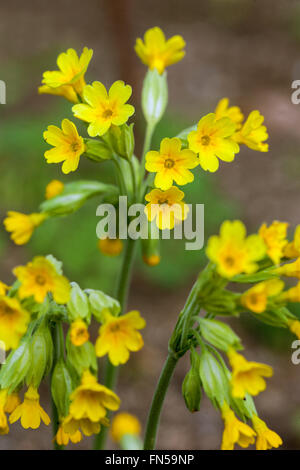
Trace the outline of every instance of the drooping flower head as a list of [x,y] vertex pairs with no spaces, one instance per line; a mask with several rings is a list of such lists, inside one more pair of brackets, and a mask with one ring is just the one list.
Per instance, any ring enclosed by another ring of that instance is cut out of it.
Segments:
[[83,93],[84,100],[86,104],[75,104],[72,109],[75,117],[90,123],[88,127],[88,134],[92,137],[101,136],[105,134],[112,125],[119,126],[125,124],[129,118],[134,114],[134,107],[126,103],[132,94],[132,90],[131,86],[127,85],[121,80],[114,82],[107,93],[105,86],[100,82],[94,81],[92,85],[85,86]]
[[30,428],[35,429],[39,428],[42,420],[46,426],[50,424],[50,419],[47,413],[43,409],[40,405],[39,400],[39,394],[37,390],[32,386],[30,386],[24,396],[24,402],[17,407],[10,416],[9,421],[13,423],[20,419],[22,427],[26,429]]
[[64,420],[62,424],[62,431],[66,434],[73,437],[77,435],[82,432],[85,436],[90,436],[94,434],[98,434],[101,429],[101,425],[105,426],[109,426],[109,420],[105,417],[96,422],[94,422],[88,418],[75,419],[70,413]]
[[8,434],[9,430],[7,419],[5,412],[5,407],[7,399],[7,391],[6,389],[2,389],[1,391],[0,389],[0,435]]
[[88,329],[86,324],[83,320],[79,319],[73,322],[72,323],[70,329],[70,338],[72,343],[76,346],[80,346],[86,343],[89,339],[89,334]]
[[287,323],[287,325],[291,332],[296,335],[299,340],[300,338],[300,321],[298,320],[289,320]]
[[19,301],[15,298],[0,296],[0,339],[4,344],[6,350],[13,349],[17,348],[22,337],[26,332],[30,319],[30,315],[21,305]]
[[284,282],[278,279],[273,279],[256,284],[251,288],[246,291],[241,297],[241,302],[243,306],[252,311],[258,314],[263,312],[266,310],[268,298],[276,296],[280,294],[284,287]]
[[228,98],[224,98],[219,101],[215,110],[216,120],[226,117],[230,118],[236,125],[236,129],[239,129],[244,118],[243,114],[238,106],[229,106],[229,100]]
[[155,177],[154,183],[156,187],[165,190],[169,189],[172,185],[174,180],[179,185],[184,185],[193,181],[194,179],[194,174],[189,170],[199,165],[199,161],[196,155],[192,151],[187,149],[181,150],[181,141],[177,138],[164,138],[161,142],[160,147],[160,151],[151,151],[147,153],[145,166],[147,171],[157,173]]
[[78,168],[80,156],[85,152],[85,145],[82,137],[78,133],[77,129],[74,123],[67,119],[64,119],[61,124],[62,128],[56,126],[50,125],[43,134],[45,141],[54,147],[53,149],[46,151],[44,155],[48,163],[58,163],[63,162],[62,169],[63,173],[67,174],[74,171]]
[[289,241],[286,239],[287,233],[287,229],[289,224],[284,222],[275,221],[268,227],[265,223],[260,227],[259,231],[259,235],[262,239],[266,245],[267,249],[267,255],[270,257],[274,264],[279,264],[280,261],[284,254],[284,249]]
[[64,304],[68,302],[70,295],[70,285],[68,280],[57,272],[55,267],[48,259],[39,256],[35,258],[25,266],[16,267],[13,271],[18,280],[20,281],[21,285],[18,292],[21,299],[33,296],[36,302],[42,303],[48,292],[52,294],[55,301],[60,304]]
[[98,247],[101,252],[102,253],[107,256],[113,256],[111,257],[117,256],[122,252],[123,248],[123,241],[118,238],[113,239],[108,237],[107,237],[103,239],[100,239],[98,243]]
[[162,30],[157,26],[146,31],[144,35],[144,41],[140,38],[136,39],[135,50],[141,61],[151,69],[157,69],[160,74],[165,70],[165,68],[180,61],[184,57],[185,53],[184,49],[185,45],[184,39],[179,35],[174,36],[167,40]]
[[9,211],[6,218],[4,220],[4,225],[6,230],[11,233],[11,239],[18,245],[22,245],[27,243],[30,239],[36,227],[38,227],[47,217],[47,215],[42,213],[33,213],[28,215],[13,211]]
[[187,218],[189,210],[188,206],[183,202],[184,193],[175,186],[173,186],[165,191],[158,189],[154,189],[144,197],[148,203],[145,208],[145,213],[149,221],[153,221],[155,219],[157,227],[162,230],[166,229],[173,229],[175,225],[180,223]]
[[244,144],[250,148],[250,149],[263,152],[267,152],[269,148],[268,144],[263,141],[268,139],[267,127],[263,125],[264,118],[258,110],[253,110],[249,115],[239,132],[236,133],[234,137],[237,142],[241,144]]
[[254,443],[256,434],[254,430],[248,425],[238,420],[226,402],[224,402],[221,411],[224,422],[224,429],[221,448],[223,450],[234,450],[235,443],[244,448],[245,448]]
[[291,259],[300,257],[300,225],[298,225],[295,230],[294,235],[292,242],[289,242],[284,248],[283,253],[284,257],[290,258]]
[[141,425],[137,417],[129,413],[123,412],[117,414],[112,421],[111,432],[111,436],[115,442],[119,443],[124,435],[128,434],[129,435],[138,436],[141,432]]
[[190,132],[188,138],[189,148],[194,152],[199,154],[199,162],[202,168],[207,171],[214,172],[218,170],[219,166],[219,159],[228,162],[234,161],[235,154],[239,152],[239,145],[231,139],[236,130],[236,125],[232,120],[227,117],[217,119],[215,113],[210,113],[202,118],[198,123],[197,130]]
[[64,426],[65,419],[60,424],[57,433],[55,437],[55,439],[58,445],[63,446],[64,446],[68,445],[70,441],[73,443],[77,443],[81,441],[82,440],[82,436],[81,431],[77,430],[73,433],[69,433],[65,431]]
[[45,198],[48,200],[57,196],[62,193],[63,189],[64,189],[64,185],[61,181],[57,180],[52,180],[46,187],[45,194]]
[[13,392],[9,394],[8,393],[7,397],[4,410],[6,413],[10,414],[20,405],[21,401],[18,393],[17,392]]
[[256,271],[258,267],[256,262],[262,259],[265,255],[265,246],[259,235],[255,235],[246,236],[246,229],[243,222],[237,221],[225,221],[221,226],[219,236],[213,236],[209,238],[206,250],[206,254],[210,260],[216,263],[219,274],[227,279],[241,273],[252,273]]
[[296,261],[292,262],[285,263],[285,264],[275,269],[274,271],[276,274],[288,277],[295,277],[300,280],[300,256]]
[[112,315],[108,312],[106,313],[104,323],[99,330],[99,336],[96,342],[95,348],[97,356],[101,357],[108,353],[110,362],[115,366],[126,363],[128,360],[130,355],[130,351],[139,351],[144,345],[143,339],[138,330],[144,328],[146,324],[144,319],[140,315],[138,311],[132,311],[124,315],[117,317]]
[[272,448],[277,448],[282,444],[282,440],[280,436],[275,432],[269,429],[264,421],[260,419],[257,415],[253,415],[251,419],[252,419],[252,423],[255,430],[257,434],[256,443],[256,450],[268,450]]

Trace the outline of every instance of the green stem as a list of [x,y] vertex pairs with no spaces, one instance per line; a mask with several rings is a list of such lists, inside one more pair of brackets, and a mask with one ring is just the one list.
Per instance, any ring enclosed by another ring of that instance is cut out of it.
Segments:
[[148,418],[145,437],[144,446],[144,450],[152,450],[155,448],[157,431],[158,429],[161,411],[168,387],[176,366],[179,358],[177,358],[173,355],[169,354],[167,358],[161,373],[154,396],[152,402]]
[[[51,373],[50,384],[51,384],[53,371],[56,364],[59,359],[64,356],[64,338],[63,331],[61,323],[56,323],[52,331],[52,337],[54,349],[53,367]],[[56,406],[52,397],[51,396],[52,420],[52,427],[53,437],[55,437],[57,433],[59,425],[59,418]],[[63,450],[64,447],[59,445],[54,440],[54,450]]]
[[141,168],[141,176],[140,180],[142,188],[142,192],[143,190],[143,182],[145,174],[145,158],[147,153],[150,149],[151,141],[152,137],[155,127],[153,124],[147,124],[145,137],[142,155]]

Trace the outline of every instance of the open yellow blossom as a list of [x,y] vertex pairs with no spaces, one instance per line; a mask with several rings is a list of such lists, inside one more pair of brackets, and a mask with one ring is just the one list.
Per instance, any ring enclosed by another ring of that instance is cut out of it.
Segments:
[[42,303],[48,293],[52,293],[54,300],[61,305],[67,303],[70,297],[70,290],[71,290],[69,282],[64,276],[58,274],[53,264],[45,258],[39,256],[35,258],[25,266],[16,267],[13,271],[15,275],[21,283],[21,285],[18,292],[21,299],[33,296],[36,302]]
[[291,332],[296,335],[299,340],[300,338],[300,321],[298,320],[288,320],[287,325]]
[[283,256],[291,259],[300,257],[300,225],[298,225],[295,230],[294,235],[293,241],[288,243],[284,248],[283,252]]
[[264,121],[264,117],[260,113],[259,111],[255,110],[249,114],[247,119],[240,130],[235,134],[234,138],[238,143],[247,145],[250,149],[263,152],[267,152],[269,148],[268,144],[264,142],[268,137],[266,126],[262,125]]
[[278,279],[272,279],[257,284],[245,292],[241,297],[241,302],[243,306],[252,311],[258,314],[263,312],[266,310],[268,298],[270,297],[274,297],[280,294],[284,287],[284,282]]
[[226,278],[230,278],[241,273],[252,273],[256,271],[259,266],[255,263],[265,256],[265,245],[259,236],[254,234],[246,237],[246,229],[244,225],[241,221],[226,221],[221,225],[220,232],[220,236],[213,236],[209,238],[206,253],[209,259],[217,264],[217,269],[220,275]]
[[99,240],[98,245],[99,250],[105,255],[108,256],[113,256],[111,257],[117,256],[122,252],[123,248],[123,241],[118,238],[114,239],[107,237]]
[[175,225],[180,223],[187,218],[189,207],[183,202],[184,194],[180,189],[173,185],[171,188],[165,191],[158,189],[154,189],[144,197],[148,203],[145,208],[145,213],[149,221],[153,221],[155,219],[157,227],[162,230],[167,229],[173,229]]
[[198,123],[197,130],[190,132],[188,138],[189,148],[194,152],[199,154],[199,162],[202,168],[207,171],[214,172],[218,170],[219,166],[219,159],[228,162],[234,161],[235,154],[239,152],[239,145],[231,139],[236,130],[236,124],[228,117],[217,119],[215,113],[210,113],[202,118]]
[[247,361],[242,355],[238,353],[232,348],[230,348],[227,353],[232,370],[232,377],[231,381],[232,391],[232,395],[237,398],[244,398],[247,392],[248,393],[255,396],[266,388],[266,383],[263,377],[271,377],[273,374],[273,370],[271,366],[260,363]]
[[288,277],[295,277],[299,279],[300,279],[300,256],[296,261],[287,263],[279,267],[274,270],[275,273],[281,275]]
[[105,417],[96,422],[94,422],[88,418],[75,419],[70,413],[64,420],[62,424],[63,432],[64,432],[74,437],[75,434],[81,431],[86,436],[90,436],[94,434],[98,434],[101,429],[101,425],[105,426],[109,426],[109,420]]
[[282,440],[280,436],[275,432],[269,429],[264,421],[260,419],[257,415],[253,415],[251,419],[252,419],[252,423],[257,435],[256,440],[256,450],[268,450],[272,448],[277,448],[282,444]]
[[63,189],[64,189],[64,185],[61,181],[57,180],[53,180],[46,186],[45,197],[48,200],[57,196],[62,193]]
[[78,93],[81,97],[85,83],[84,76],[93,54],[92,49],[85,47],[80,58],[75,50],[70,48],[67,51],[60,54],[57,59],[58,71],[48,71],[44,72],[42,81],[43,85],[39,89],[39,93],[47,93],[64,96],[67,99],[72,102],[78,102]]
[[47,217],[47,215],[42,213],[33,213],[28,215],[13,211],[9,211],[6,218],[4,220],[4,225],[6,230],[11,233],[11,239],[18,245],[22,245],[27,243],[30,239],[36,227],[38,227]]
[[219,101],[215,110],[215,114],[217,120],[221,118],[226,117],[230,118],[236,125],[236,129],[239,129],[244,118],[243,114],[238,106],[229,106],[229,100],[228,98],[224,98]]
[[6,285],[6,284],[1,281],[0,282],[0,296],[4,296],[9,288],[10,287]]
[[[96,377],[87,370],[82,374],[81,383],[72,393],[70,397],[71,402],[70,406],[69,413],[75,420],[87,419],[94,423],[99,423],[101,419],[105,418],[108,409],[114,411],[118,409],[120,405],[120,399],[116,394],[106,387],[98,383]],[[64,425],[65,430],[68,429]]]
[[141,433],[141,425],[137,417],[129,413],[123,412],[117,414],[112,421],[112,424],[110,433],[113,440],[118,443],[120,442],[123,436],[127,434],[137,436]]
[[110,362],[115,366],[126,363],[129,359],[130,351],[137,351],[141,349],[144,344],[142,336],[137,330],[142,329],[146,326],[146,322],[140,315],[138,311],[132,311],[119,317],[116,317],[107,312],[105,316],[105,321],[99,330],[99,336],[95,344],[96,356],[101,357],[108,353]]
[[82,435],[80,431],[78,430],[71,434],[65,431],[62,421],[59,426],[55,439],[58,445],[63,446],[64,446],[68,445],[70,441],[73,443],[77,443],[81,441],[82,439]]
[[50,418],[40,405],[39,400],[39,395],[37,389],[30,385],[27,391],[24,396],[24,402],[17,407],[10,416],[9,421],[13,423],[20,419],[22,427],[26,429],[30,428],[35,429],[39,428],[42,420],[46,426],[50,424]]
[[12,393],[7,395],[7,397],[4,409],[5,412],[11,414],[17,407],[21,402],[19,395],[17,392],[12,392]]
[[259,235],[263,240],[266,245],[267,249],[267,255],[270,257],[274,264],[278,264],[284,255],[284,249],[288,242],[286,238],[287,234],[288,223],[276,221],[273,221],[269,228],[266,223],[262,224],[259,230]]
[[165,70],[165,68],[180,61],[184,57],[185,53],[184,49],[185,45],[184,39],[179,35],[174,36],[167,40],[162,30],[157,26],[146,31],[144,35],[144,41],[140,38],[136,39],[135,50],[141,61],[151,69],[157,69],[160,74]]
[[7,399],[7,391],[6,389],[2,389],[1,391],[0,389],[0,435],[8,434],[9,430],[7,419],[5,412],[5,407]]
[[6,350],[12,349],[16,349],[18,347],[20,340],[27,330],[28,325],[30,320],[30,314],[22,307],[20,303],[16,298],[12,298],[1,296],[0,299],[0,339],[4,344]]
[[46,151],[44,155],[48,163],[57,163],[64,162],[62,166],[62,172],[66,174],[76,170],[78,168],[80,157],[85,152],[85,145],[82,137],[78,133],[77,129],[74,123],[67,119],[64,119],[61,124],[62,129],[56,126],[50,125],[43,134],[45,141],[54,147],[50,150]]
[[70,330],[70,338],[72,343],[76,346],[80,346],[86,343],[89,339],[89,334],[88,329],[86,324],[83,320],[79,319],[73,322],[72,322]]
[[248,425],[244,423],[237,419],[234,413],[230,408],[225,401],[221,410],[222,417],[224,421],[224,433],[223,431],[221,450],[234,450],[235,443],[244,448],[245,448],[254,443],[256,434],[254,430]]
[[100,82],[94,81],[92,85],[85,86],[83,93],[84,100],[87,104],[75,104],[72,109],[75,117],[90,123],[88,127],[88,134],[92,137],[101,136],[105,134],[112,125],[120,126],[126,123],[130,116],[134,114],[134,107],[126,103],[132,94],[132,90],[131,86],[127,85],[121,80],[114,82],[107,93],[105,86]]
[[164,138],[161,142],[160,147],[160,151],[149,151],[146,155],[146,162],[145,166],[147,171],[157,173],[155,177],[154,183],[156,187],[165,190],[169,189],[172,185],[174,180],[179,185],[184,185],[193,181],[194,179],[194,174],[189,170],[199,165],[199,161],[195,153],[187,149],[181,150],[181,141],[177,138]]

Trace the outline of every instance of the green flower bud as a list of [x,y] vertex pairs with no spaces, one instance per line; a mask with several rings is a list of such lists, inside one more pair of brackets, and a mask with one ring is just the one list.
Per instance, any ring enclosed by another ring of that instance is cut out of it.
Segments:
[[67,306],[69,313],[69,318],[71,322],[80,319],[85,320],[88,324],[90,323],[91,315],[90,311],[88,298],[85,292],[81,289],[77,283],[73,282],[71,284],[72,288],[71,289],[70,299]]
[[113,155],[111,150],[107,144],[102,140],[101,141],[93,139],[84,139],[86,150],[84,155],[88,158],[93,161],[100,162],[106,160],[111,159]]
[[162,117],[165,111],[167,105],[168,99],[168,92],[167,77],[166,72],[160,75],[156,69],[148,70],[148,71],[144,80],[142,94],[142,107],[145,118],[149,125],[153,125],[157,124]]
[[2,366],[0,372],[0,388],[8,389],[9,393],[13,392],[17,388],[22,385],[29,370],[31,366],[30,340],[30,336],[25,336],[21,341],[19,347],[11,352],[8,356],[5,363]]
[[73,345],[70,339],[70,335],[68,333],[66,343],[67,357],[67,361],[80,377],[86,369],[91,369],[95,374],[97,371],[97,360],[94,347],[92,343],[88,341],[81,346],[77,346]]
[[103,322],[103,314],[105,310],[109,310],[111,314],[117,316],[121,310],[120,303],[116,300],[101,291],[89,289],[86,291],[89,297],[90,308],[92,313],[98,322]]
[[189,411],[194,412],[199,411],[202,393],[201,388],[201,382],[199,372],[200,363],[200,359],[198,355],[195,350],[191,350],[191,367],[184,379],[182,386],[182,393],[187,407]]
[[125,124],[121,126],[112,126],[107,134],[107,138],[110,146],[117,155],[127,160],[131,159],[133,155],[135,144],[133,129],[133,124],[129,125]]
[[59,417],[63,417],[67,416],[69,408],[70,396],[72,392],[72,380],[71,375],[63,359],[60,359],[56,364],[52,374],[51,387],[51,391],[54,402],[58,411]]
[[241,343],[239,338],[228,325],[221,322],[213,319],[199,318],[199,322],[202,336],[207,341],[217,348],[226,351],[232,346],[235,350],[242,349]]
[[33,335],[31,339],[30,346],[30,354],[31,358],[30,363],[30,368],[26,376],[26,381],[27,385],[32,385],[36,388],[38,388],[45,374],[50,371],[52,365],[53,351],[53,345],[51,335],[47,326],[43,323],[36,331]]
[[206,394],[216,408],[222,405],[225,400],[229,404],[229,393],[230,387],[228,374],[224,368],[223,364],[220,363],[213,354],[212,354],[205,348],[202,352],[200,359],[200,367],[199,365],[200,377],[204,390]]

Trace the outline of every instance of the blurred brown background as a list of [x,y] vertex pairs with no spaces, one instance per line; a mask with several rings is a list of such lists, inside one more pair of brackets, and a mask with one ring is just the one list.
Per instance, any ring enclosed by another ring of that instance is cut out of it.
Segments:
[[[63,117],[71,117],[70,106],[58,98],[36,95],[43,70],[54,70],[57,54],[71,46],[80,52],[85,45],[94,49],[94,56],[86,80],[100,80],[107,85],[118,79],[123,79],[134,87],[133,101],[137,108],[136,143],[140,150],[144,124],[138,105],[144,70],[132,48],[136,37],[141,37],[146,29],[153,26],[160,26],[168,37],[180,33],[187,43],[185,60],[168,69],[170,93],[168,111],[155,136],[153,148],[158,145],[160,138],[174,135],[214,109],[219,99],[227,95],[233,104],[238,104],[246,114],[253,109],[259,109],[264,114],[270,137],[270,151],[266,154],[243,149],[233,164],[223,164],[216,175],[200,175],[190,194],[190,200],[206,204],[206,236],[216,231],[220,222],[227,217],[241,217],[251,230],[256,230],[262,222],[278,219],[289,221],[292,229],[299,221],[300,155],[300,107],[291,103],[291,81],[300,78],[300,1],[296,0],[142,0],[64,0],[48,2],[40,0],[12,1],[0,5],[0,78],[7,83],[7,104],[0,107],[0,161],[1,183],[0,215],[2,220],[7,210],[33,211],[43,199],[45,184],[54,177],[68,182],[80,178],[94,178],[99,167],[99,178],[110,179],[110,168],[83,161],[77,173],[67,176],[62,175],[59,165],[47,165],[43,157],[46,147],[41,134],[48,124],[59,124]],[[163,246],[164,257],[161,266],[150,271],[138,261],[130,298],[130,307],[140,310],[147,320],[144,349],[131,357],[130,361],[121,371],[118,392],[122,399],[122,409],[136,413],[144,423],[156,380],[167,352],[167,341],[194,277],[203,260],[203,254],[186,253],[182,245],[171,243]],[[51,221],[37,232],[27,247],[13,246],[4,230],[0,228],[0,280],[12,282],[11,270],[14,265],[28,261],[35,254],[52,253],[64,261],[65,271],[70,279],[79,281],[83,287],[97,287],[111,291],[120,260],[108,260],[97,252],[95,229],[97,221],[95,215],[96,202],[92,201],[77,214],[64,221]],[[256,402],[261,417],[283,437],[285,449],[300,449],[300,369],[290,361],[292,335],[267,327],[262,327],[247,317],[231,322],[242,338],[247,358],[268,363],[274,367],[275,377],[269,380],[266,392],[257,397]],[[200,413],[192,415],[186,410],[181,395],[181,384],[188,367],[187,357],[181,361],[173,379],[164,408],[159,435],[159,448],[176,449],[216,449],[220,445],[222,429],[220,417],[204,397]],[[43,426],[37,431],[25,431],[16,423],[8,436],[0,436],[0,449],[51,449],[51,430]],[[43,403],[49,411],[48,387],[43,385]],[[86,439],[77,447],[88,448],[90,439]]]

